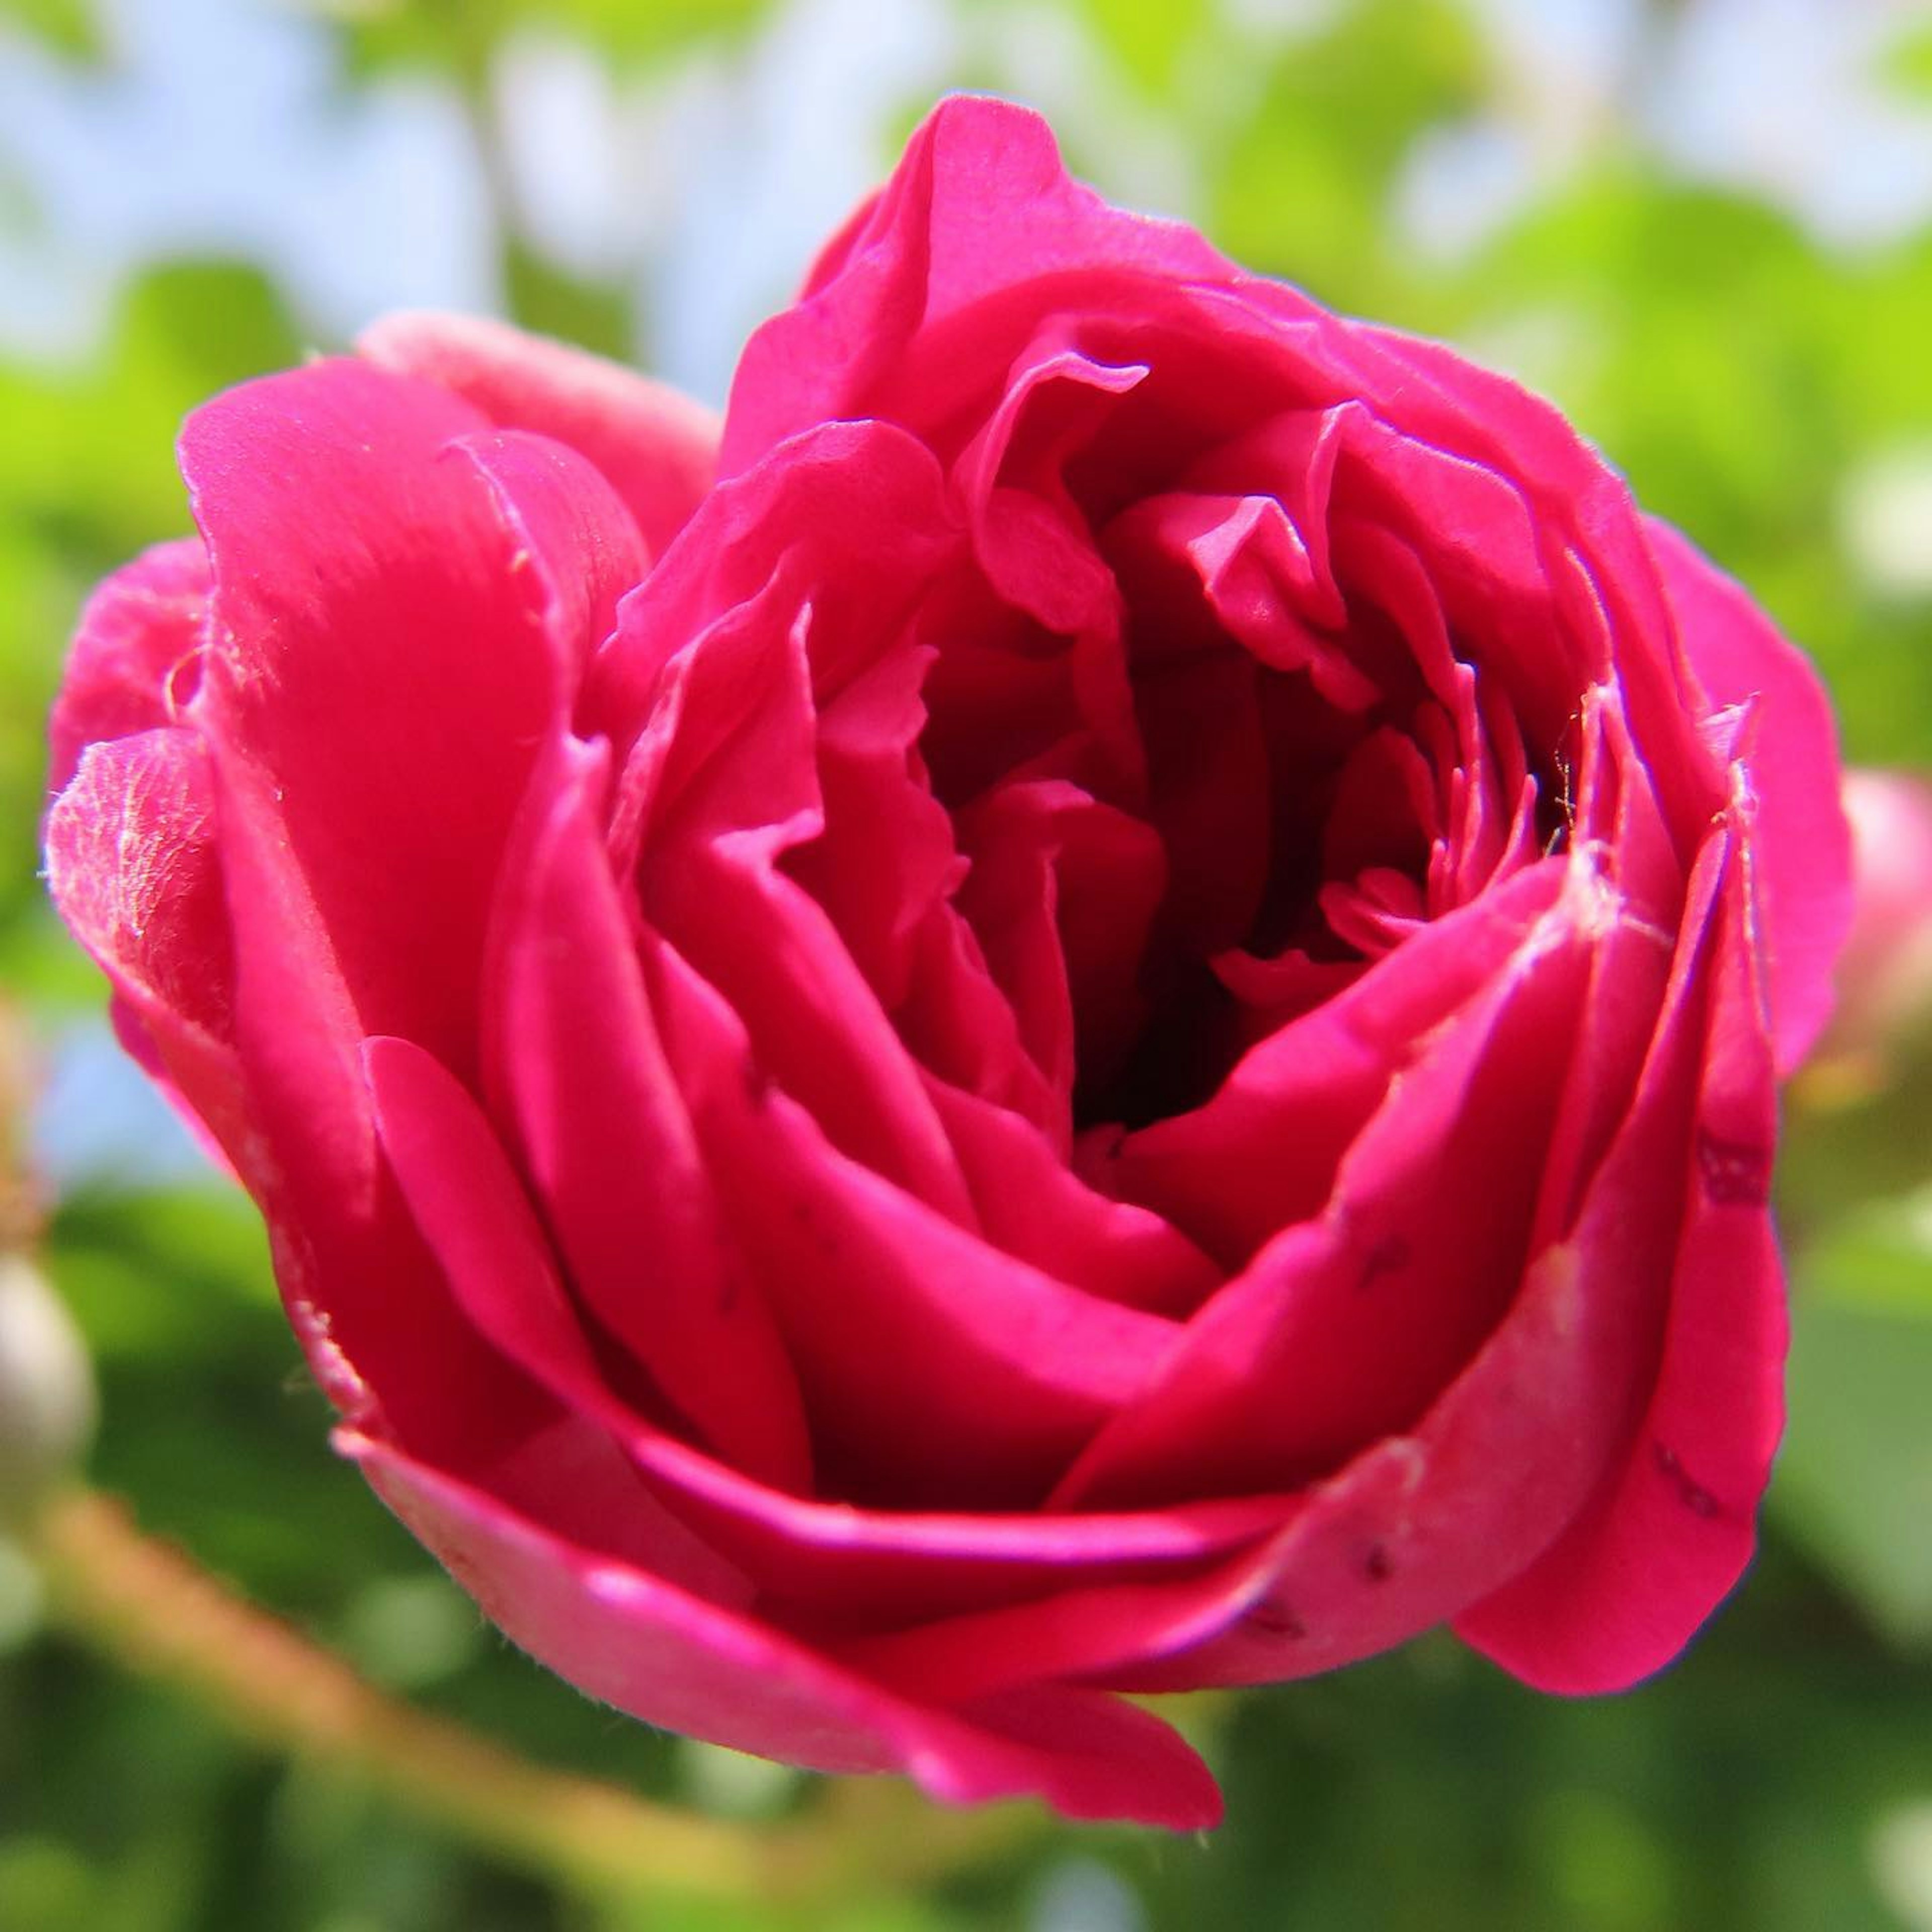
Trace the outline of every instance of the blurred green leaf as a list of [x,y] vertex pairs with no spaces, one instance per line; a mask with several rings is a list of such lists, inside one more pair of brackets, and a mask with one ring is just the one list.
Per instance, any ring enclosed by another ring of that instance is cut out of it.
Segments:
[[1863,455],[1932,422],[1932,370],[1913,346],[1932,331],[1932,253],[1922,238],[1854,260],[1828,256],[1790,217],[1749,198],[1692,186],[1626,158],[1606,160],[1535,206],[1444,279],[1436,300],[1450,330],[1481,357],[1528,317],[1542,317],[1531,375],[1628,475],[1644,507],[1676,523],[1744,582],[1825,670],[1840,707],[1848,750],[1864,761],[1906,764],[1932,760],[1932,613],[1896,602],[1858,575],[1841,539],[1846,490]]
[[512,236],[505,248],[506,291],[511,312],[522,326],[628,363],[634,352],[635,320],[629,292],[622,286],[573,275],[518,237]]
[[24,1835],[0,1840],[0,1922],[10,1932],[64,1932],[84,1924],[98,1909],[100,1883],[92,1868],[70,1846],[54,1838]]
[[1910,20],[1885,50],[1880,67],[1880,77],[1910,96],[1932,96],[1932,17]]
[[1171,90],[1177,80],[1182,52],[1202,35],[1204,13],[1165,0],[1076,0],[1078,10],[1096,38],[1114,53],[1135,80],[1150,92],[1163,94]]
[[0,0],[0,23],[20,28],[56,51],[72,58],[97,58],[103,50],[99,24],[91,0]]
[[1232,129],[1203,128],[1200,137],[1216,159],[1208,226],[1216,240],[1243,262],[1303,284],[1330,304],[1394,319],[1412,276],[1388,229],[1388,200],[1400,168],[1426,128],[1468,115],[1484,98],[1490,68],[1484,44],[1462,8],[1436,0],[1368,0],[1342,9],[1315,32],[1285,35],[1263,75],[1253,106]]
[[1899,1642],[1924,1643],[1932,1634],[1932,1431],[1927,1429],[1928,1391],[1932,1390],[1932,1190],[1858,1215],[1799,1258],[1789,1390],[1791,1419],[1774,1493],[1782,1517],[1850,1588],[1876,1624]]
[[767,0],[655,0],[646,5],[630,0],[304,0],[310,10],[338,24],[346,36],[353,74],[362,76],[398,67],[418,67],[461,74],[471,72],[514,31],[530,28],[568,33],[621,65],[640,66],[658,62],[697,41],[746,33],[766,10]]

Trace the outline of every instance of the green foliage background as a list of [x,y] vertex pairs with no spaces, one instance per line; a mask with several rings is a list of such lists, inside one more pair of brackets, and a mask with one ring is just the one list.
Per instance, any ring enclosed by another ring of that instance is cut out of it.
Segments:
[[[1116,1932],[1208,1926],[1500,1932],[1910,1932],[1932,1922],[1932,1078],[1906,1052],[1859,1091],[1800,1094],[1785,1180],[1796,1280],[1792,1424],[1756,1571],[1711,1634],[1666,1678],[1625,1699],[1580,1705],[1535,1697],[1442,1638],[1328,1681],[1197,1706],[1190,1718],[1228,1790],[1230,1820],[1210,1844],[1047,1826],[916,1894],[866,1882],[805,1916],[622,1895],[500,1862],[346,1776],[241,1744],[192,1702],[128,1675],[38,1615],[32,1564],[0,1542],[0,1927],[6,1932],[598,1932],[812,1923],[865,1932]],[[1418,139],[1498,108],[1503,50],[1448,0],[1370,0],[1318,9],[1258,50],[1234,10],[1142,0],[1063,0],[1058,10],[1119,102],[1198,160],[1206,229],[1228,250],[1334,303],[1499,356],[1558,400],[1630,476],[1640,496],[1748,580],[1826,669],[1858,762],[1932,766],[1932,571],[1900,584],[1863,565],[1847,532],[1886,477],[1932,462],[1932,228],[1858,250],[1827,248],[1780,206],[1675,176],[1616,112],[1502,225],[1461,253],[1418,248],[1394,202]],[[53,1203],[44,1260],[94,1352],[104,1417],[88,1473],[158,1530],[394,1689],[545,1760],[734,1815],[811,1814],[820,1791],[610,1718],[506,1649],[324,1447],[325,1406],[299,1372],[250,1213],[214,1182],[160,1192],[102,1186]],[[99,1006],[99,988],[53,926],[34,879],[44,716],[72,613],[95,576],[185,520],[170,449],[181,414],[217,387],[300,357],[308,332],[256,264],[157,260],[128,284],[107,338],[82,364],[0,364],[0,982],[44,1043]],[[366,0],[333,13],[345,90],[400,66],[434,76],[464,100],[496,197],[507,303],[520,320],[612,349],[638,340],[635,283],[588,280],[555,260],[500,181],[490,81],[504,36],[538,18],[632,72],[740,60],[764,25],[758,1]],[[112,57],[84,0],[12,0],[0,15],[79,62]],[[998,81],[1006,8],[971,4],[958,85]],[[1932,25],[1905,8],[1887,84],[1932,92]],[[1073,161],[1107,185],[1118,153],[1074,137]],[[1652,7],[1654,35],[1686,9]]]

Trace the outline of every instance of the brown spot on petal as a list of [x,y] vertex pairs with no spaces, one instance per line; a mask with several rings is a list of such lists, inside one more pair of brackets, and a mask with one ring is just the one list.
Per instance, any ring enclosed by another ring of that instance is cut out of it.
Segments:
[[1706,1520],[1719,1517],[1725,1513],[1717,1496],[1696,1481],[1688,1474],[1676,1452],[1660,1441],[1654,1444],[1654,1456],[1658,1470],[1691,1514]]
[[1412,1246],[1403,1235],[1391,1233],[1377,1241],[1364,1257],[1357,1284],[1358,1292],[1366,1288],[1384,1275],[1400,1271],[1412,1258]]
[[1307,1633],[1304,1623],[1284,1604],[1275,1599],[1264,1599],[1249,1608],[1243,1615],[1242,1622],[1247,1628],[1260,1635],[1282,1637],[1295,1642],[1306,1638]]
[[1362,1559],[1362,1572],[1369,1582],[1378,1584],[1388,1581],[1394,1574],[1394,1563],[1384,1545],[1378,1540],[1369,1546]]
[[1728,1140],[1700,1129],[1697,1137],[1696,1157],[1706,1194],[1719,1204],[1762,1207],[1770,1198],[1772,1166],[1772,1150],[1765,1144]]

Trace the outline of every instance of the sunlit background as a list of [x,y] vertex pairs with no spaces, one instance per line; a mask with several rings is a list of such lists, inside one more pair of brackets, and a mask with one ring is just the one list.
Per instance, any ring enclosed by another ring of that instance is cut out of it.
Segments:
[[[1228,251],[1341,308],[1444,337],[1556,397],[1660,512],[1748,581],[1828,672],[1858,764],[1932,769],[1932,8],[1868,0],[0,0],[0,1156],[33,1180],[40,1257],[93,1354],[101,1418],[86,1473],[157,1532],[396,1694],[536,1760],[723,1817],[806,1822],[855,1838],[849,1881],[811,1904],[705,1901],[458,1829],[338,1762],[289,1755],[75,1630],[24,1541],[0,1539],[0,1932],[634,1932],[814,1924],[862,1932],[1138,1932],[1228,1927],[1353,1932],[1932,1932],[1932,1064],[1910,988],[1844,1033],[1792,1096],[1784,1211],[1796,1279],[1792,1426],[1756,1570],[1682,1665],[1628,1697],[1582,1705],[1539,1699],[1443,1637],[1328,1681],[1197,1704],[1182,1714],[1229,1792],[1229,1822],[1204,1844],[1027,1819],[915,1881],[812,1780],[614,1720],[509,1652],[324,1446],[327,1417],[277,1311],[259,1232],[112,1046],[98,985],[46,912],[34,876],[44,714],[77,602],[100,572],[187,523],[170,448],[183,411],[218,386],[331,347],[395,306],[490,310],[632,360],[719,402],[740,344],[939,92],[982,87],[1046,109],[1077,169],[1120,200],[1196,221]],[[889,1828],[916,1838],[927,1814],[909,1801]]]

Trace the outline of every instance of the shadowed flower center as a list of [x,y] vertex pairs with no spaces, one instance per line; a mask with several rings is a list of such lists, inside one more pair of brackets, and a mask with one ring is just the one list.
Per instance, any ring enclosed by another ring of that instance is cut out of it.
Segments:
[[[996,454],[982,431],[954,465],[972,530],[973,568],[928,604],[916,636],[933,650],[920,751],[970,869],[958,898],[999,981],[1022,1010],[1040,1001],[1040,976],[1064,972],[1073,1035],[1074,1128],[1132,1130],[1201,1105],[1252,1044],[1341,991],[1406,935],[1561,842],[1565,830],[1564,718],[1531,748],[1514,694],[1482,670],[1484,639],[1465,634],[1484,589],[1450,609],[1436,580],[1443,568],[1468,574],[1466,538],[1431,527],[1427,507],[1402,500],[1405,456],[1358,405],[1285,407],[1256,426],[1216,425],[1178,444],[1145,371],[1061,356],[1012,395]],[[1022,873],[1052,906],[1059,961],[1014,944],[1011,914]],[[1157,471],[1136,453],[1144,446],[1166,453]]]

